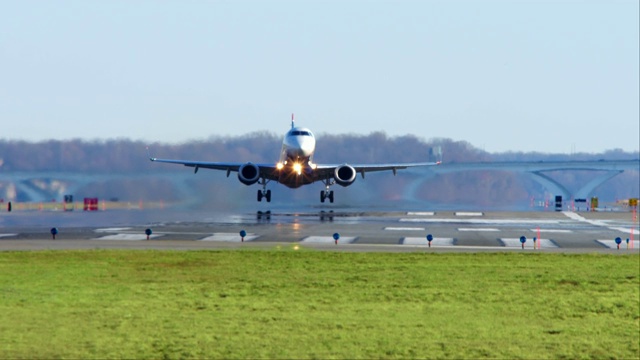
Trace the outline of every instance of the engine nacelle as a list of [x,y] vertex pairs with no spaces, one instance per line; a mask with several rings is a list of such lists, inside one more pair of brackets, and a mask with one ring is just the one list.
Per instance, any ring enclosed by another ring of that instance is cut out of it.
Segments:
[[351,185],[355,180],[357,175],[356,171],[352,166],[344,164],[345,165],[338,166],[334,171],[334,178],[336,183],[344,187]]
[[259,180],[260,176],[260,170],[258,166],[249,162],[249,163],[244,164],[239,168],[238,173],[238,177],[239,181],[246,185],[251,185],[255,183]]

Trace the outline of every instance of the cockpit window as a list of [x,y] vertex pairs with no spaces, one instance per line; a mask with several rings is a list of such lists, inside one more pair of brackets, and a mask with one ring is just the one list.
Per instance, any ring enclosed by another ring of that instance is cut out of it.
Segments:
[[300,135],[305,136],[311,136],[310,132],[306,131],[301,131],[295,130],[297,131],[291,131],[291,135],[295,135],[300,136]]

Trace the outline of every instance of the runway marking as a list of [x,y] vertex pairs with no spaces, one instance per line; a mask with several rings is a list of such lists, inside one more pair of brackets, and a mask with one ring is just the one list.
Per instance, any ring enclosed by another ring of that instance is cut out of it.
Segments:
[[438,219],[416,218],[400,218],[399,222],[431,223],[455,223],[478,224],[490,224],[494,225],[505,224],[551,224],[559,224],[561,220],[541,220],[519,219]]
[[0,234],[0,238],[5,237],[11,237],[19,235],[17,234],[8,233],[6,234]]
[[410,216],[434,216],[435,214],[435,212],[407,212],[407,215]]
[[499,232],[500,230],[496,228],[458,228],[458,231],[465,232],[476,232],[474,231],[481,232]]
[[485,214],[482,212],[454,212],[455,216],[482,216]]
[[630,234],[632,231],[634,235],[640,235],[640,230],[633,228],[614,227],[609,227],[609,229],[616,230],[626,234]]
[[530,231],[536,233],[539,231],[541,232],[539,233],[573,233],[573,231],[572,230],[564,229],[530,229]]
[[640,230],[636,229],[634,224],[632,229],[632,227],[627,228],[616,226],[610,226],[607,221],[599,220],[591,220],[587,219],[576,213],[567,211],[565,211],[562,213],[571,219],[581,222],[585,222],[596,226],[605,227],[611,230],[618,231],[627,234],[634,233],[632,234],[636,235],[640,234]]
[[395,231],[425,231],[425,228],[423,227],[385,227],[384,230]]
[[[147,235],[143,234],[112,234],[114,235],[110,235],[99,237],[100,238],[95,238],[92,240],[112,240],[133,241],[147,240]],[[148,237],[151,239],[156,238],[162,236],[162,235],[157,234],[153,234]]]
[[[510,247],[521,248],[522,246],[519,238],[501,238],[500,240],[504,245],[506,247]],[[536,249],[539,243],[540,248],[558,248],[558,246],[552,241],[548,239],[538,239],[536,242]],[[527,241],[525,243],[525,248],[533,248],[533,242],[532,238],[527,238]]]
[[[614,249],[617,249],[617,245],[614,240],[596,240],[596,242],[600,243],[606,247]],[[639,250],[640,244],[640,240],[634,240],[632,245],[630,242],[629,246],[633,245],[633,249],[635,250]],[[620,249],[627,249],[627,246],[626,239],[623,239],[621,244],[620,245]]]
[[[402,239],[402,245],[428,245],[429,243],[425,237],[406,237]],[[434,238],[431,242],[431,247],[450,247],[454,246],[453,238]]]
[[[304,238],[301,242],[306,243],[335,243],[334,237],[330,236],[309,236]],[[358,237],[340,237],[339,241],[338,239],[338,244],[346,244],[354,242],[357,238]]]
[[[241,238],[239,233],[215,233],[209,236],[199,240],[204,241],[211,241],[232,242],[241,242]],[[244,238],[245,242],[254,240],[260,236],[253,233],[248,233]]]
[[128,227],[114,227],[112,228],[101,228],[93,230],[96,232],[117,232],[129,230],[132,228]]
[[[495,246],[484,246],[480,245],[476,246],[461,245],[445,246],[433,246],[431,247],[450,248],[464,250],[490,250],[511,251],[515,251],[519,249],[515,247]],[[423,248],[428,245],[412,245],[406,244],[408,245],[399,245],[402,246],[411,246]],[[400,246],[398,245],[389,245],[392,246]],[[525,249],[529,249],[526,246]]]

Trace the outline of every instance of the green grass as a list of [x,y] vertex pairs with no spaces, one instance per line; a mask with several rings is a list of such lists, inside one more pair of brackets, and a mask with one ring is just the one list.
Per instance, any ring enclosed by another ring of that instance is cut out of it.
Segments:
[[495,253],[461,254],[314,252],[285,248],[269,251],[57,251],[0,253],[0,358],[428,358],[639,358],[640,333],[640,265],[638,256]]

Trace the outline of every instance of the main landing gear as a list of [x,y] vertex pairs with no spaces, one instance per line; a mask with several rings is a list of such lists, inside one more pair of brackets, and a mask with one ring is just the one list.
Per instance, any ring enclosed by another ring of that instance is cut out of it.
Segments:
[[257,195],[257,202],[261,202],[263,198],[265,198],[267,203],[271,201],[271,190],[266,190],[266,186],[269,181],[263,178],[259,184],[263,186],[263,190],[258,190]]
[[326,187],[326,189],[321,191],[320,194],[320,199],[321,203],[324,203],[326,199],[329,199],[330,203],[334,203],[334,192],[329,190],[330,186],[334,184],[334,182],[328,179],[323,181]]
[[323,204],[327,198],[332,204],[334,201],[334,191],[324,190],[320,192],[320,200]]

